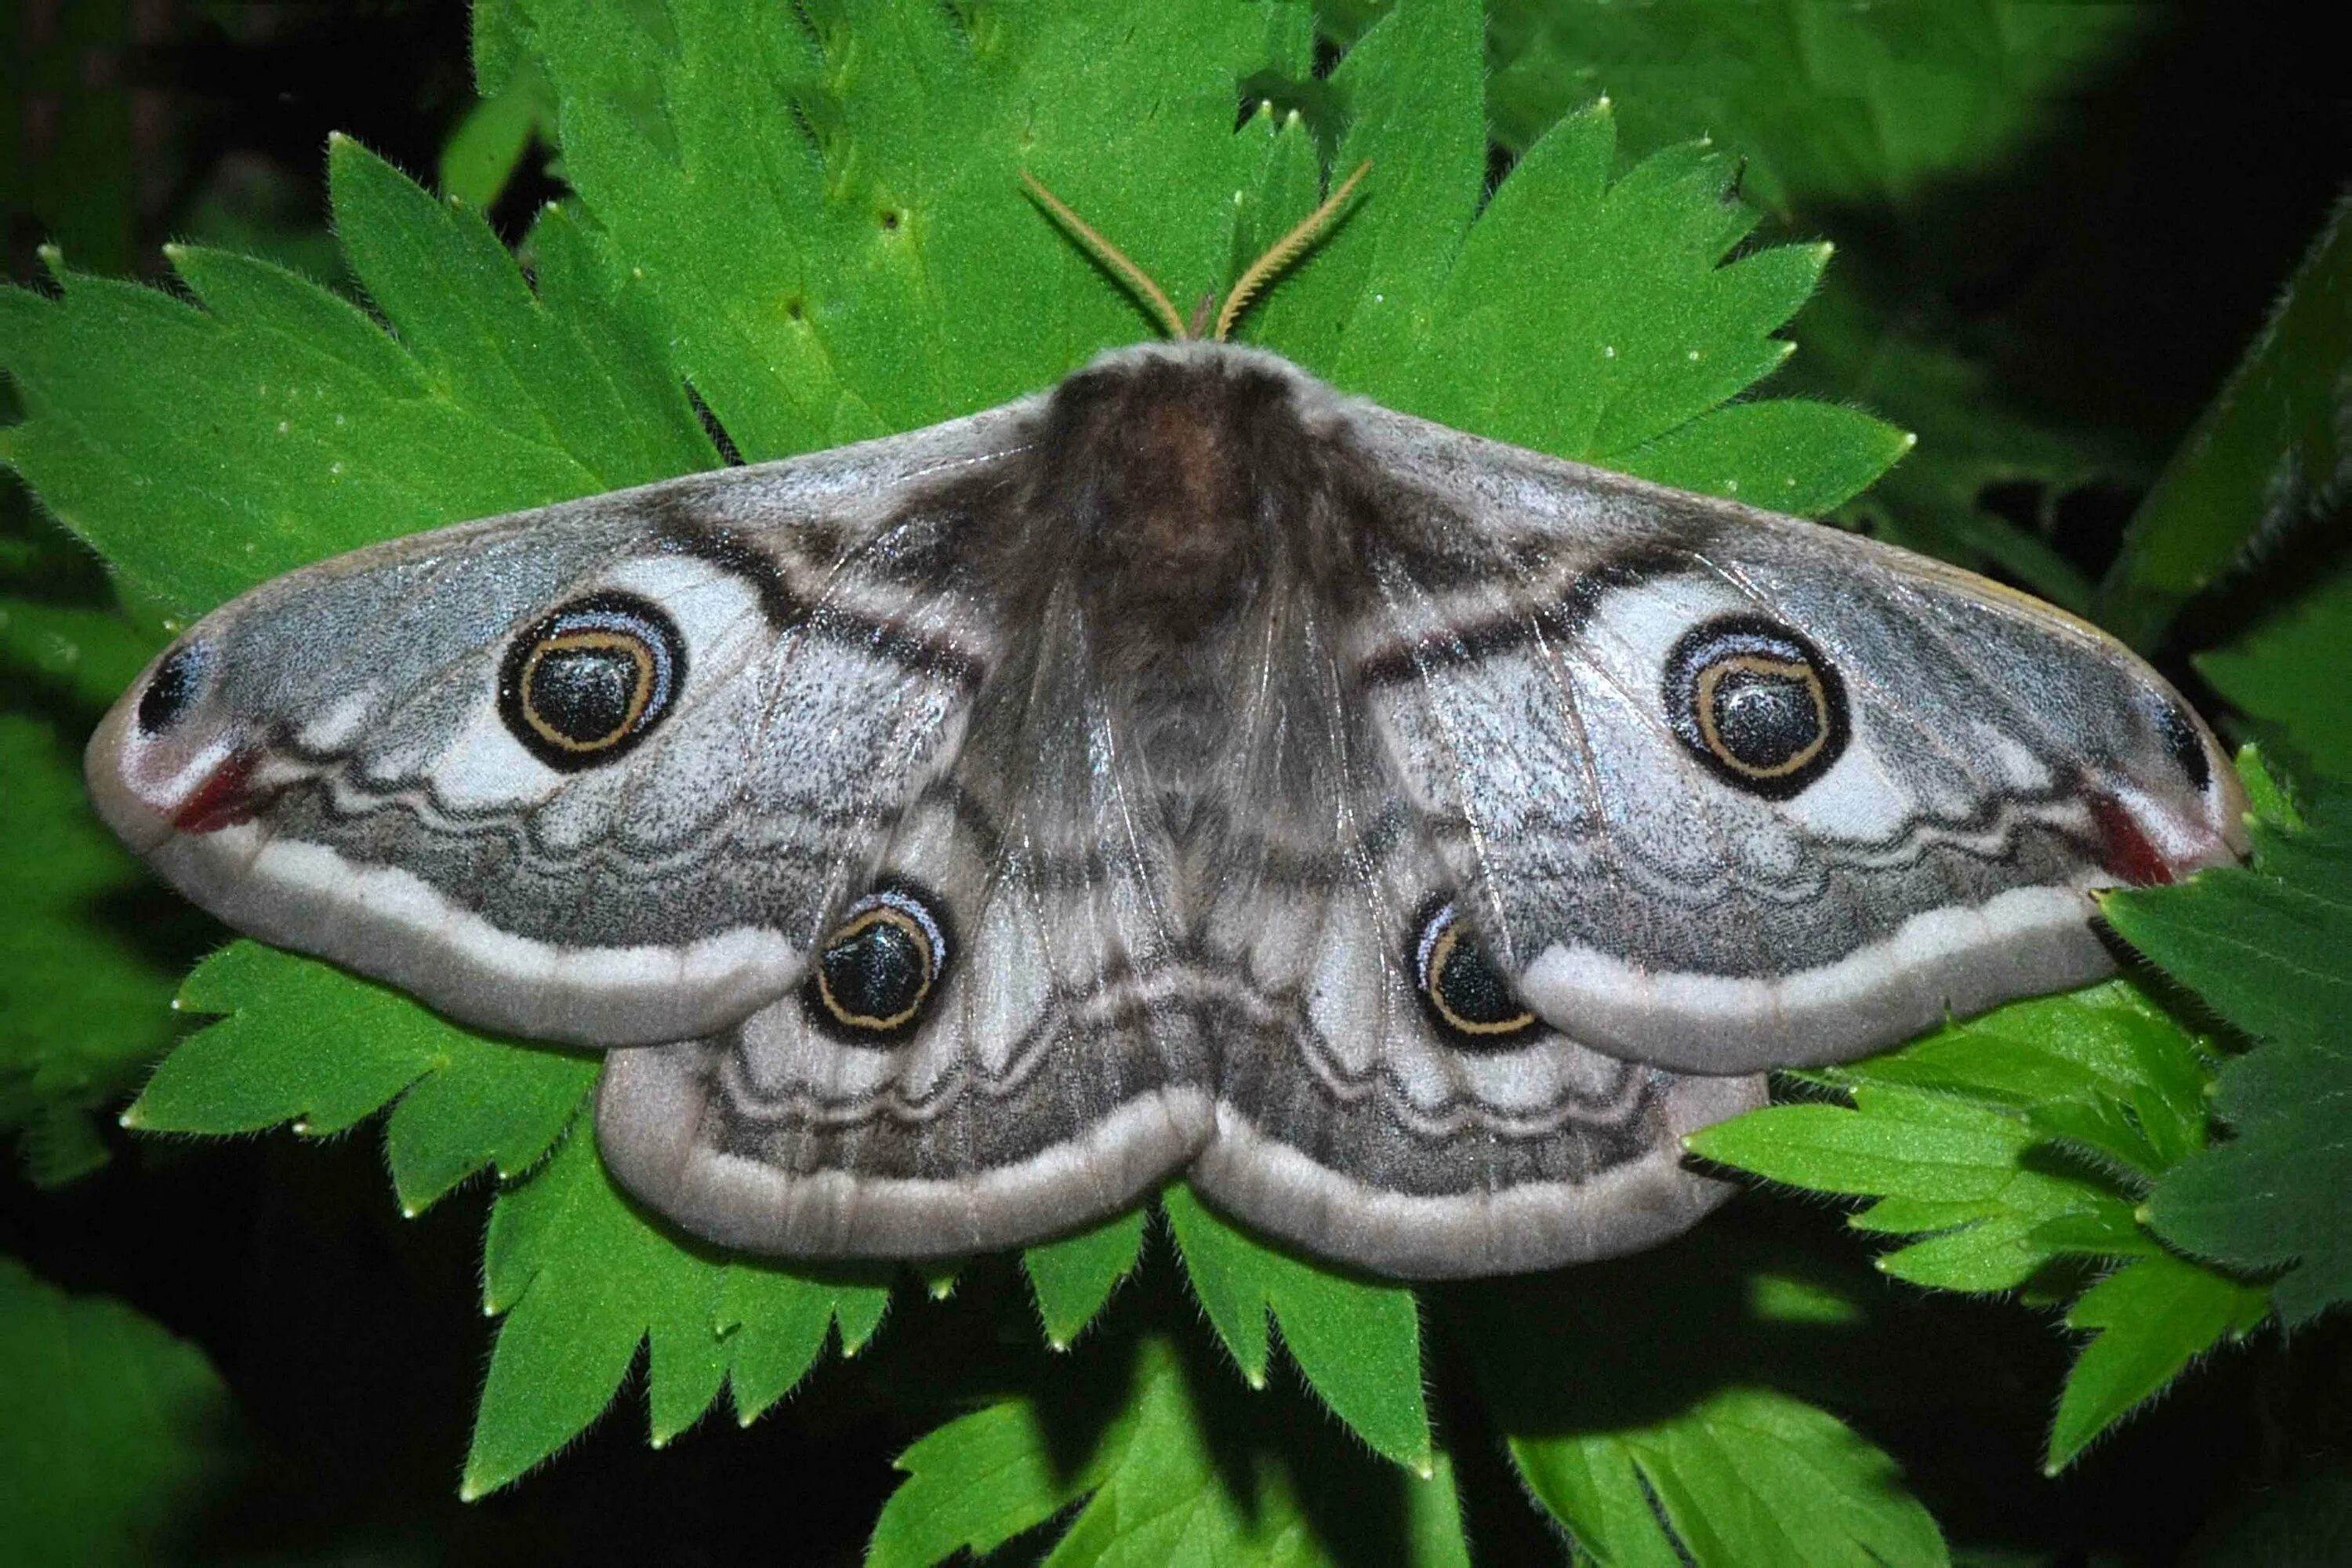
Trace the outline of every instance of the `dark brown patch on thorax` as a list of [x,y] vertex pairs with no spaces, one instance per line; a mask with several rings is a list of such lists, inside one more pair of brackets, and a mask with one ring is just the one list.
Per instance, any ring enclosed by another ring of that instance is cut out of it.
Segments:
[[1125,629],[1171,649],[1191,646],[1230,628],[1276,583],[1292,589],[1334,585],[1350,563],[1347,531],[1338,524],[1349,454],[1329,433],[1311,430],[1297,400],[1298,380],[1260,362],[1213,351],[1116,360],[1072,376],[1054,391],[1042,417],[1029,517],[1052,521],[1059,565],[1069,572],[1091,625],[1114,637]]

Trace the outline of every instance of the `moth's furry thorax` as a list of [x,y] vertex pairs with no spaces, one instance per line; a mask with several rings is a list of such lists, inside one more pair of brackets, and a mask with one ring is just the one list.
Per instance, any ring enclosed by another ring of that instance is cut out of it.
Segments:
[[1034,564],[1070,574],[1092,626],[1112,633],[1128,626],[1166,647],[1192,644],[1233,628],[1275,592],[1322,589],[1343,594],[1352,559],[1345,519],[1355,493],[1354,461],[1328,390],[1273,354],[1213,343],[1181,343],[1116,350],[1057,385],[1041,407],[1022,514],[1050,522],[1019,547]]

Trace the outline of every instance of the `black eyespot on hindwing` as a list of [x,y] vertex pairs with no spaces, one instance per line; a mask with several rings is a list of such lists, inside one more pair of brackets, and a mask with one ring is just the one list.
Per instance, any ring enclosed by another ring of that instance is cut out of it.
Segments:
[[211,670],[212,648],[202,643],[188,643],[176,649],[159,665],[136,707],[136,722],[141,732],[152,737],[173,725],[194,700]]
[[903,1037],[921,1021],[935,995],[953,948],[944,911],[936,898],[908,882],[887,883],[851,905],[824,942],[803,989],[803,1005],[814,1022],[834,1036],[861,1044],[879,1044]]
[[1408,954],[1415,985],[1426,1011],[1441,1033],[1458,1046],[1477,1049],[1513,1045],[1539,1026],[1538,1019],[1519,1000],[1485,954],[1474,931],[1458,918],[1454,904],[1441,898],[1432,900],[1414,926]]
[[516,638],[503,658],[499,688],[499,715],[515,738],[542,762],[561,771],[573,771],[615,760],[646,738],[672,710],[686,672],[685,644],[674,622],[660,607],[635,595],[611,592],[591,595],[562,606]]
[[1843,682],[1813,644],[1792,630],[1759,616],[1735,615],[1712,618],[1680,637],[1666,659],[1662,695],[1667,721],[1687,750],[1723,780],[1769,800],[1792,797],[1828,770],[1839,759],[1851,735]]

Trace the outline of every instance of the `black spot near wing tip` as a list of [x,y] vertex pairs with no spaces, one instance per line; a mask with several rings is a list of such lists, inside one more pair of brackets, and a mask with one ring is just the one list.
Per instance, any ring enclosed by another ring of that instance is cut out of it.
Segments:
[[204,687],[213,659],[207,645],[191,642],[177,648],[159,665],[136,707],[136,720],[140,732],[152,737],[173,726],[185,713]]
[[2212,777],[2211,761],[2198,725],[2177,700],[2158,699],[2154,723],[2171,755],[2193,787],[2201,794],[2210,787]]

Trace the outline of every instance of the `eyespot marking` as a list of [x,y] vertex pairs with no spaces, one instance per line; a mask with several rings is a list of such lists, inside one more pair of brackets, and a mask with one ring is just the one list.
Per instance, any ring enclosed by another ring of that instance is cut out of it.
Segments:
[[1771,800],[1793,797],[1836,763],[1851,735],[1843,682],[1817,647],[1791,629],[1757,616],[1728,616],[1706,622],[1682,636],[1666,659],[1662,695],[1667,721],[1685,748],[1719,777],[1745,791]]
[[1475,933],[1459,920],[1452,901],[1433,898],[1416,922],[1409,952],[1415,988],[1437,1029],[1458,1046],[1482,1050],[1514,1044],[1538,1026],[1538,1020],[1518,999],[1484,953]]
[[685,676],[685,644],[672,619],[654,603],[635,595],[602,592],[562,606],[513,640],[502,663],[499,690],[499,715],[513,736],[540,760],[561,771],[573,771],[615,760],[645,739],[670,711]]
[[859,1044],[879,1044],[906,1037],[926,1015],[952,950],[943,912],[935,897],[909,883],[893,881],[851,904],[823,944],[803,989],[803,1005],[814,1022],[829,1033]]
[[203,689],[211,669],[213,652],[207,644],[192,642],[176,648],[158,666],[136,708],[136,723],[143,735],[154,736],[172,727],[183,716]]

